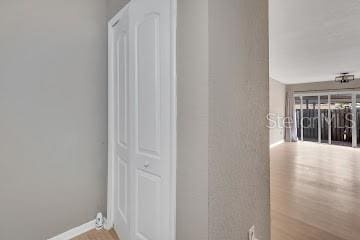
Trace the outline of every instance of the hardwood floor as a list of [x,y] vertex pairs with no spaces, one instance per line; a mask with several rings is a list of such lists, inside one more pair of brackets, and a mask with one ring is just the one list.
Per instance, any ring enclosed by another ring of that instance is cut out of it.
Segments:
[[88,232],[73,239],[74,240],[119,240],[119,239],[116,234],[115,231],[111,230],[112,231],[101,230],[99,231],[93,230],[89,232]]
[[286,143],[271,149],[271,192],[272,240],[360,240],[360,149],[354,149],[350,147],[323,145],[312,143]]

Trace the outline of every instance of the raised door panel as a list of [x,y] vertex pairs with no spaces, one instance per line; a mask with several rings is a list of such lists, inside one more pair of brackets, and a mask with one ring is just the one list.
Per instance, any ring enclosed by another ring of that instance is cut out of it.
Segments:
[[119,37],[116,42],[116,60],[117,64],[116,75],[117,97],[116,101],[117,125],[117,144],[121,145],[124,149],[128,147],[128,90],[127,92],[128,86],[128,33],[125,31],[121,31]]
[[136,213],[135,221],[136,225],[135,227],[137,240],[155,240],[160,239],[160,205],[161,201],[160,200],[161,179],[159,177],[141,170],[137,170],[136,175],[136,206],[135,215]]
[[119,156],[117,165],[118,167],[117,172],[118,170],[117,178],[118,190],[117,195],[118,193],[117,200],[116,204],[117,206],[117,212],[118,210],[125,224],[126,223],[128,222],[128,163],[124,161],[123,161]]
[[158,157],[160,153],[160,91],[159,68],[159,44],[158,39],[159,35],[158,31],[159,27],[158,15],[154,14],[150,14],[144,18],[137,27],[136,36],[136,61],[135,70],[136,74],[137,106],[137,139],[138,153]]
[[128,196],[129,198],[128,189],[129,180],[128,179],[129,162],[128,141],[128,129],[127,125],[128,119],[128,33],[125,28],[117,32],[116,48],[116,84],[115,82],[116,90],[115,94],[116,98],[116,122],[115,120],[117,130],[115,135],[117,144],[116,149],[117,149],[116,154],[118,160],[116,164],[117,188],[117,195],[116,208],[120,217],[124,223],[128,222],[127,216]]

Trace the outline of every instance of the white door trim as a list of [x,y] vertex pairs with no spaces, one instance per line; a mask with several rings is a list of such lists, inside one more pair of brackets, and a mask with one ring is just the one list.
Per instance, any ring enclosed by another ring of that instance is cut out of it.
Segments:
[[[170,226],[171,240],[176,240],[176,180],[177,158],[177,126],[176,122],[177,116],[177,85],[176,62],[176,37],[177,15],[177,0],[169,0],[171,3],[171,76],[171,116],[171,152],[170,156],[171,176],[170,182],[171,188],[170,205],[171,203],[171,213]],[[106,229],[112,229],[114,222],[114,146],[114,136],[113,134],[115,130],[114,120],[114,103],[115,101],[113,92],[114,86],[114,79],[112,66],[113,64],[113,59],[111,54],[108,54],[108,179],[107,198],[107,220],[105,226]],[[111,19],[108,24],[108,52],[111,53],[113,44],[113,26],[117,24],[123,13],[130,6],[131,2],[130,2]]]

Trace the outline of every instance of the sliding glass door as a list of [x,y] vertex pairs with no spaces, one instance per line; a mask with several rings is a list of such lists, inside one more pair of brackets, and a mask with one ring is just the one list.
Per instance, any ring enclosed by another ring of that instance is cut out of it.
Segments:
[[357,141],[357,147],[360,147],[360,94],[356,94],[356,105],[355,103],[356,111],[355,109],[356,115],[356,125]]
[[321,143],[329,143],[329,96],[327,95],[322,95],[324,96],[320,96],[320,125]]
[[297,138],[300,140],[302,140],[302,127],[301,121],[302,117],[301,110],[301,97],[295,97],[295,108],[294,106],[296,116],[296,120],[297,134]]
[[352,146],[352,95],[339,94],[335,95],[331,95],[330,109],[331,113],[331,143],[337,145]]
[[318,110],[319,106],[318,101],[318,97],[316,96],[304,96],[302,99],[303,122],[303,140],[305,141],[318,142],[319,138],[318,123]]
[[295,105],[297,128],[297,135],[299,140],[347,146],[360,147],[360,91],[349,91],[347,92],[320,92],[312,94],[307,93],[301,94],[295,94]]

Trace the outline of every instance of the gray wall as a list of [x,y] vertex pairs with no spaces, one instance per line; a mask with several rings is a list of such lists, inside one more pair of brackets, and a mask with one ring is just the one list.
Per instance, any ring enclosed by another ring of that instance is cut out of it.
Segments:
[[[106,21],[122,7],[124,2],[111,0],[106,1],[89,0],[67,1],[25,0],[1,0],[0,5],[0,109],[1,113],[0,136],[0,214],[7,217],[0,221],[0,239],[23,240],[34,240],[45,239],[93,219],[97,211],[106,211],[107,131],[107,32]],[[255,223],[259,240],[270,239],[269,200],[268,131],[265,127],[269,89],[268,85],[267,0],[230,0],[226,2],[202,0],[196,1],[184,0],[179,2],[178,51],[178,143],[177,236],[179,240],[230,240],[247,239],[247,230]]]
[[360,89],[360,81],[356,80],[349,83],[343,84],[337,83],[334,81],[315,82],[313,83],[293,84],[286,85],[287,92],[288,91],[298,92],[315,91],[324,91],[339,90],[343,90],[350,89],[348,90],[356,89]]
[[[282,119],[285,115],[285,107],[286,89],[286,85],[280,82],[270,78],[269,83],[269,112],[271,115],[271,119],[275,121]],[[270,128],[270,144],[273,144],[278,142],[284,140],[284,128],[282,127],[277,124],[273,127],[275,128]]]
[[107,2],[107,12],[108,20],[109,20],[123,7],[130,1],[128,0],[106,0]]
[[208,234],[208,136],[208,11],[207,0],[180,0],[178,4],[177,58],[178,90],[177,94],[178,100],[178,153],[177,176],[177,240],[208,240]]
[[248,230],[252,225],[256,225],[257,239],[262,240],[270,240],[269,152],[269,132],[266,117],[269,107],[268,21],[268,0],[229,0],[225,1],[209,0],[209,122],[209,240],[248,240]]
[[107,141],[107,30],[106,25],[107,11],[105,1],[91,0],[31,0],[0,0],[0,7],[0,137],[0,216],[0,239],[23,240],[38,240],[47,238],[94,219],[97,211],[106,212]]

